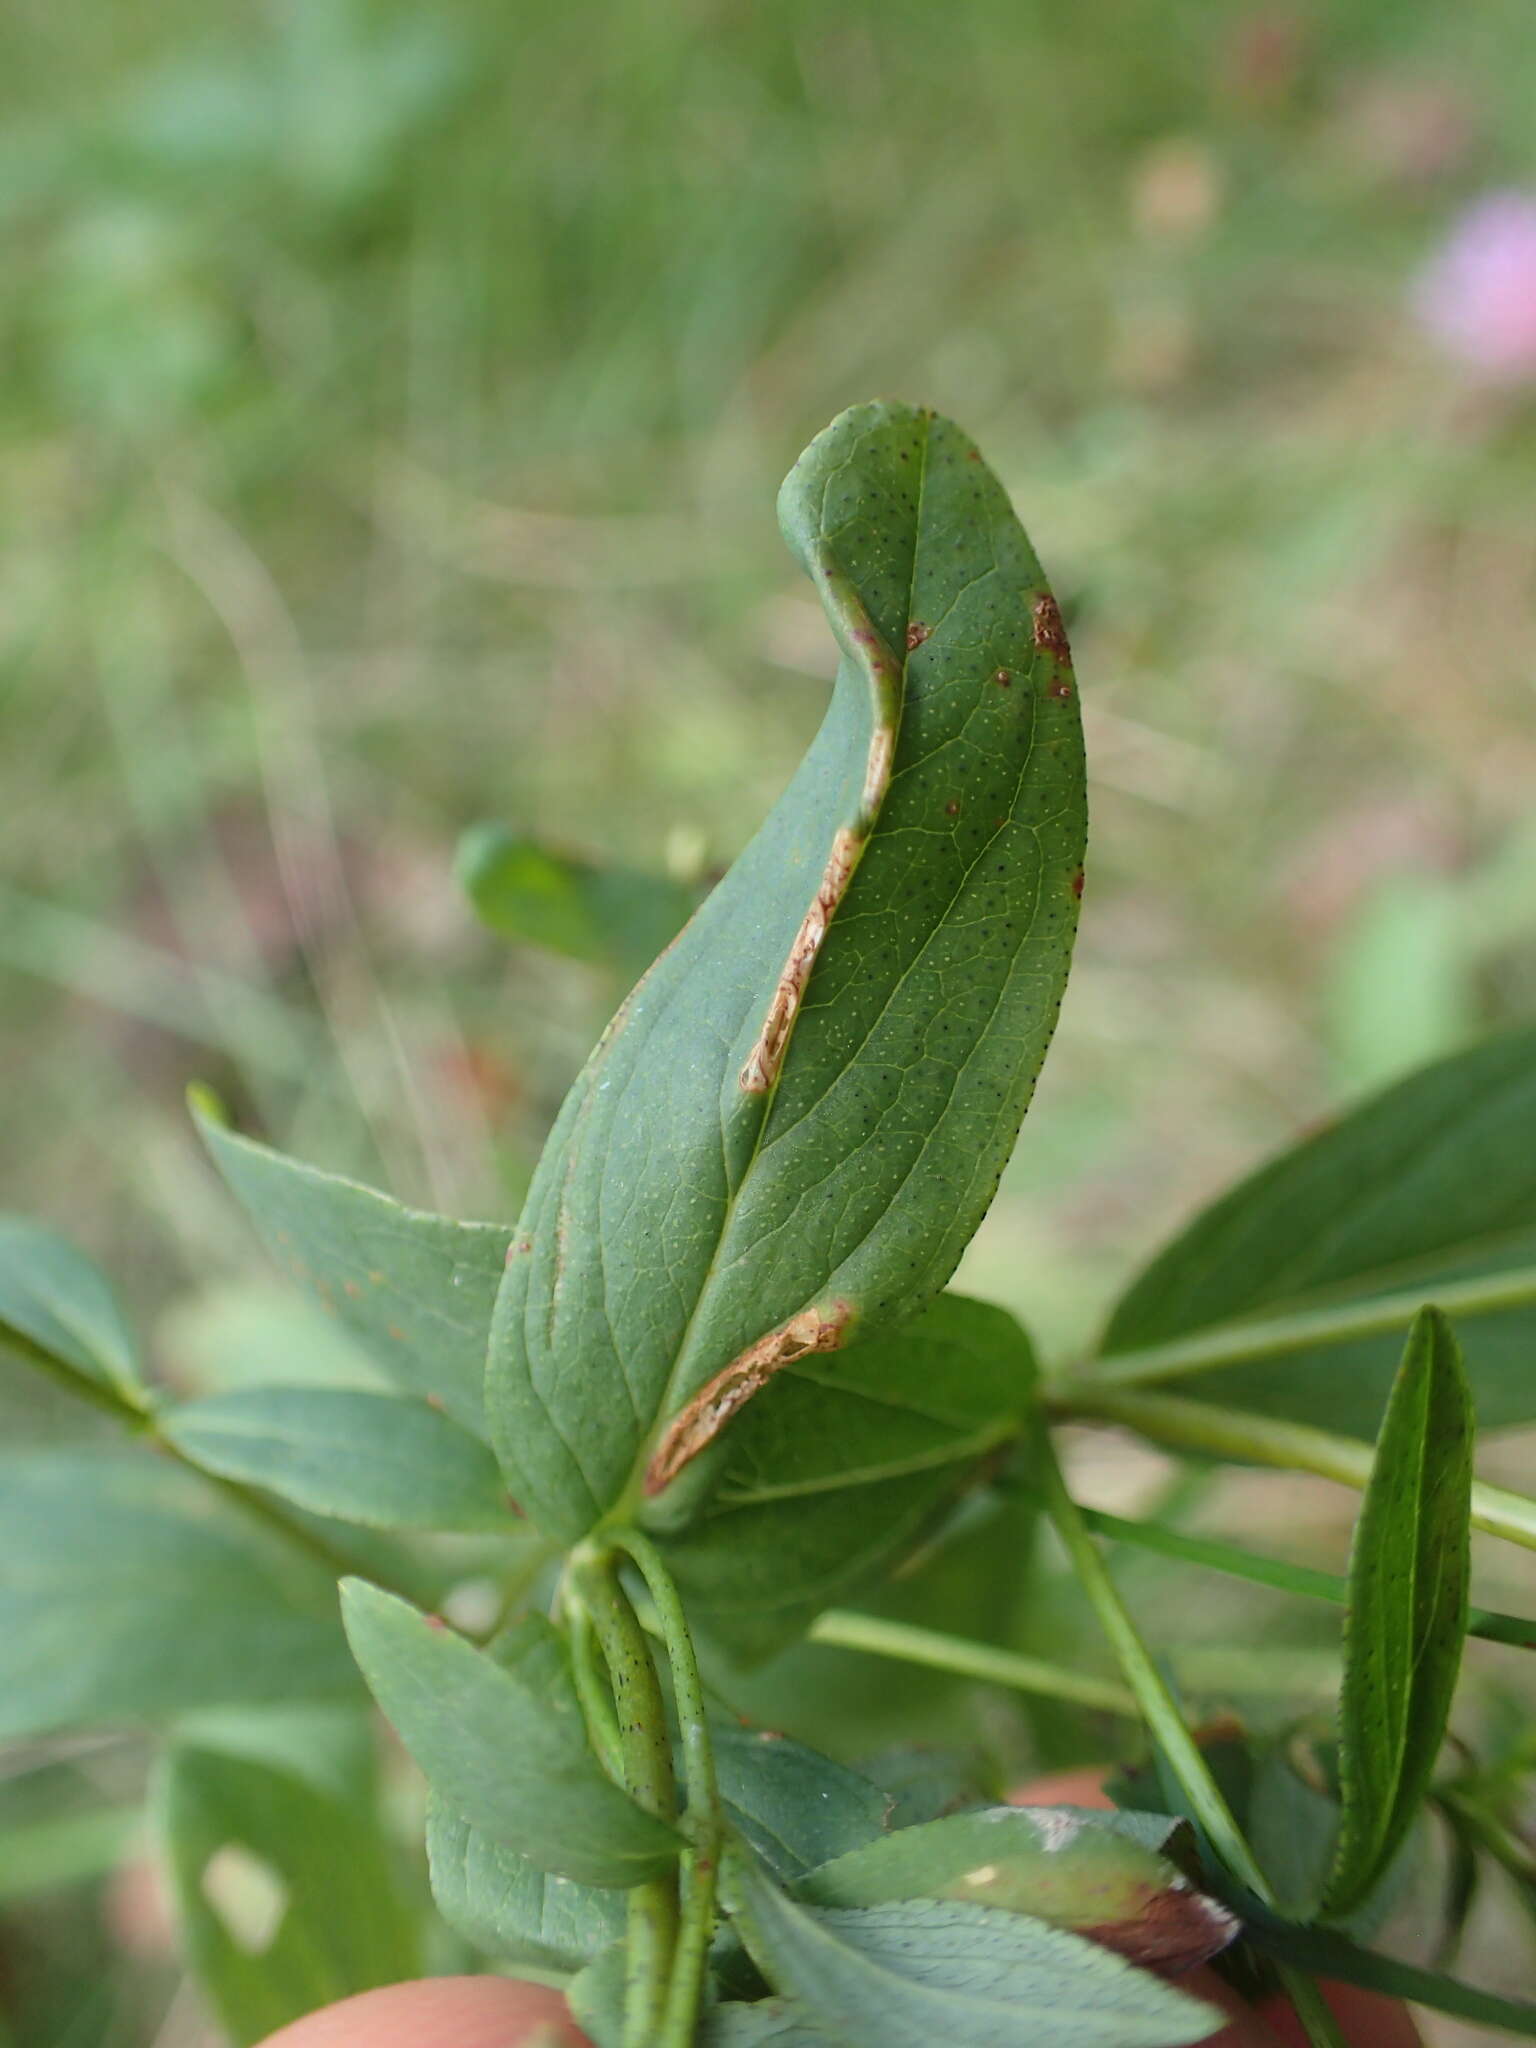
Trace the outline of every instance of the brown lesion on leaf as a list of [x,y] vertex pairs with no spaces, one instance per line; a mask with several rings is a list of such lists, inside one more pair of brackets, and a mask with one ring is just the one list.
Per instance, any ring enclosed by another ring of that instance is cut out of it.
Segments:
[[906,651],[912,653],[922,646],[931,635],[932,628],[919,621],[914,620],[909,623],[906,630],[905,641]]
[[839,1298],[827,1306],[816,1306],[803,1310],[755,1342],[705,1384],[670,1423],[646,1470],[645,1491],[648,1497],[662,1492],[699,1453],[715,1440],[729,1421],[778,1371],[812,1354],[839,1349],[852,1322],[852,1305]]
[[1241,1931],[1241,1922],[1225,1907],[1180,1879],[1155,1892],[1149,1891],[1140,1910],[1104,1924],[1076,1926],[1073,1931],[1135,1964],[1177,1974],[1203,1963],[1227,1948]]
[[776,986],[763,1027],[738,1077],[741,1090],[747,1093],[766,1093],[775,1082],[804,991],[832,918],[847,887],[863,843],[849,827],[839,828],[817,892],[801,923]]
[[1033,640],[1036,648],[1048,651],[1062,661],[1071,662],[1071,651],[1060,609],[1054,597],[1048,591],[1035,601],[1033,608]]

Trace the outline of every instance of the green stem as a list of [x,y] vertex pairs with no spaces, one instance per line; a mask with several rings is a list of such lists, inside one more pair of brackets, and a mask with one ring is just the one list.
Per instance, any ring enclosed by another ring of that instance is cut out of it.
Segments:
[[612,1694],[605,1675],[597,1670],[598,1646],[591,1616],[584,1602],[578,1598],[568,1602],[567,1616],[573,1674],[589,1737],[610,1775],[622,1782],[624,1771],[620,1732]]
[[1121,1666],[1122,1673],[1145,1722],[1189,1802],[1190,1811],[1226,1868],[1266,1904],[1273,1904],[1273,1894],[1185,1722],[1172,1695],[1115,1586],[1066,1484],[1047,1428],[1038,1429],[1040,1481],[1046,1510]]
[[681,1914],[671,1981],[655,2048],[691,2048],[697,2030],[709,1946],[714,1933],[716,1881],[724,1831],[703,1687],[690,1630],[676,1586],[657,1548],[639,1531],[624,1529],[613,1539],[639,1567],[654,1607],[656,1623],[668,1655],[680,1729],[687,1798],[685,1821],[687,1845],[682,1862]]
[[[212,1472],[162,1434],[157,1425],[153,1397],[146,1388],[141,1399],[116,1386],[96,1380],[63,1359],[8,1327],[0,1331],[0,1342],[78,1399],[108,1413],[133,1435],[170,1461],[193,1473],[267,1529],[306,1554],[337,1580],[355,1573],[419,1603],[423,1596],[423,1583],[410,1579],[388,1580],[368,1563],[351,1557],[253,1487]],[[433,1604],[435,1595],[428,1593],[427,1605]]]
[[[1085,1523],[1096,1533],[1134,1547],[1295,1595],[1339,1605],[1348,1604],[1347,1580],[1340,1575],[1251,1553],[1228,1541],[1196,1535],[1159,1522],[1133,1521],[1105,1512],[1080,1508]],[[1484,1640],[1536,1650],[1536,1619],[1475,1608],[1469,1613],[1468,1634]]]
[[[572,1589],[587,1612],[605,1661],[616,1712],[622,1784],[639,1805],[671,1825],[676,1811],[675,1789],[662,1692],[649,1645],[618,1577],[613,1552],[583,1546],[571,1555]],[[623,2048],[655,2048],[677,1938],[677,1891],[671,1875],[637,1885],[628,1893]]]
[[822,1614],[809,1630],[811,1641],[913,1663],[1028,1693],[1057,1699],[1130,1718],[1136,1717],[1139,1708],[1133,1695],[1117,1685],[1034,1658],[908,1624],[835,1608]]
[[1472,1280],[1425,1285],[1369,1300],[1220,1325],[1192,1335],[1098,1359],[1084,1376],[1060,1387],[1062,1396],[1075,1404],[1078,1394],[1110,1385],[1135,1386],[1406,1330],[1429,1297],[1451,1317],[1493,1313],[1536,1303],[1536,1266],[1532,1266]]
[[[1052,1408],[1060,1419],[1086,1419],[1119,1423],[1156,1442],[1172,1447],[1288,1470],[1310,1472],[1363,1491],[1369,1480],[1373,1456],[1371,1445],[1305,1426],[1233,1410],[1181,1396],[1092,1388],[1083,1383],[1053,1401]],[[1536,1548],[1536,1500],[1480,1482],[1473,1482],[1471,1519],[1475,1527],[1528,1548]]]

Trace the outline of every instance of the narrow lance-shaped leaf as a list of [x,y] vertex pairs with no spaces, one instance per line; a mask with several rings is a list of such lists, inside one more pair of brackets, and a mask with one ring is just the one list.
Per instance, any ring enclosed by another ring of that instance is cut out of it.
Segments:
[[1419,1810],[1444,1738],[1465,1639],[1468,1610],[1473,1419],[1459,1348],[1446,1318],[1426,1308],[1413,1327],[1382,1427],[1371,1478],[1358,1519],[1350,1564],[1344,1671],[1339,1704],[1341,1821],[1334,1863],[1323,1890],[1322,1910],[1339,1918],[1364,1899],[1381,1879]]
[[318,1297],[323,1307],[360,1339],[390,1380],[407,1391],[439,1400],[451,1417],[478,1433],[483,1429],[482,1387],[486,1339],[510,1233],[500,1225],[460,1222],[407,1207],[360,1183],[320,1171],[229,1130],[213,1097],[197,1089],[191,1101],[199,1131],[221,1173],[251,1216],[279,1266]]
[[[1507,1033],[1429,1066],[1364,1103],[1275,1158],[1199,1214],[1149,1265],[1118,1303],[1101,1343],[1111,1372],[1141,1375],[1138,1354],[1203,1338],[1216,1348],[1209,1360],[1144,1375],[1161,1380],[1177,1372],[1180,1392],[1235,1408],[1374,1439],[1413,1312],[1449,1286],[1475,1289],[1480,1299],[1454,1305],[1483,1430],[1527,1425],[1536,1417],[1536,1030]],[[1272,1320],[1324,1312],[1339,1326],[1327,1339],[1302,1324],[1288,1341],[1258,1357],[1247,1349]],[[1388,1298],[1402,1311],[1369,1333],[1351,1334],[1341,1312]]]
[[472,1531],[507,1529],[512,1518],[495,1460],[483,1441],[426,1403],[354,1389],[270,1386],[238,1389],[181,1405],[159,1417],[159,1431],[203,1468],[244,1483],[258,1485],[312,1512],[377,1527]]
[[629,1887],[668,1868],[679,1846],[673,1831],[633,1801],[600,1769],[573,1695],[553,1696],[547,1683],[534,1684],[405,1602],[355,1578],[342,1583],[343,1616],[355,1656],[379,1705],[435,1789],[472,1824],[554,1874],[597,1885]]
[[39,1353],[91,1381],[115,1388],[136,1403],[142,1395],[136,1348],[112,1289],[98,1268],[67,1241],[25,1217],[0,1215],[0,1354],[10,1348],[31,1359]]
[[943,1286],[990,1201],[1032,1091],[1061,999],[1075,922],[1086,826],[1077,698],[1059,612],[1004,492],[959,429],[929,413],[881,403],[847,412],[808,449],[780,494],[784,534],[818,589],[843,654],[828,716],[788,790],[729,874],[621,1009],[566,1102],[535,1178],[498,1304],[488,1375],[488,1416],[513,1492],[551,1532],[572,1541],[621,1498],[651,1497],[653,1521],[682,1520],[694,1504],[692,1461],[777,1370],[913,1314]]

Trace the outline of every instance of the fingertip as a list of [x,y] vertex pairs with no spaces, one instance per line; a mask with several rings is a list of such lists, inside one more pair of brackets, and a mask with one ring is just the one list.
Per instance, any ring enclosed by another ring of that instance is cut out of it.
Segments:
[[290,2024],[261,2044],[261,2048],[592,2048],[572,2019],[562,1995],[553,1989],[516,1980],[484,1976],[428,1979],[365,1992]]

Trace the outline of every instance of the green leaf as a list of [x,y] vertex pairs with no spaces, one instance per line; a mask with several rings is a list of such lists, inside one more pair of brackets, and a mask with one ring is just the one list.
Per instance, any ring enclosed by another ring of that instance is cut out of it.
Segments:
[[1206,1960],[1228,1946],[1239,1930],[1234,1916],[1192,1887],[1183,1869],[1162,1853],[1174,1837],[1189,1832],[1175,1819],[1058,1807],[1030,1809],[1002,1805],[906,1828],[825,1864],[794,1887],[800,1901],[822,1908],[887,1905],[905,1899],[944,1899],[997,1909],[1081,1933],[1132,1961],[1177,1972]]
[[720,1723],[711,1730],[718,1787],[728,1818],[776,1878],[787,1883],[883,1834],[889,1800],[874,1784],[814,1750],[780,1735]]
[[545,1678],[535,1685],[401,1600],[354,1578],[342,1583],[343,1615],[354,1654],[381,1708],[441,1798],[486,1833],[552,1873],[595,1885],[631,1886],[670,1867],[679,1848],[672,1831],[637,1805],[605,1775],[591,1750],[574,1696],[552,1696]]
[[159,1417],[160,1432],[200,1465],[228,1478],[262,1487],[312,1512],[378,1527],[463,1531],[506,1530],[512,1517],[495,1460],[483,1441],[424,1403],[362,1391],[282,1386],[241,1389],[186,1404]]
[[1033,1394],[1035,1366],[1028,1338],[1006,1310],[946,1293],[907,1324],[832,1355],[811,1357],[783,1368],[737,1418],[726,1437],[722,1477],[698,1521],[662,1545],[699,1625],[739,1656],[760,1657],[797,1637],[822,1609],[862,1590],[905,1550],[987,1454],[1016,1433]]
[[427,1849],[434,1898],[447,1921],[481,1950],[503,1961],[558,1972],[577,1971],[625,1933],[625,1904],[621,1893],[552,1875],[473,1826],[434,1793],[428,1808]]
[[[1445,1300],[1462,1334],[1481,1425],[1486,1430],[1536,1422],[1536,1031],[1502,1035],[1422,1070],[1288,1150],[1205,1210],[1152,1262],[1121,1300],[1102,1339],[1107,1369],[1116,1379],[1180,1380],[1182,1391],[1235,1409],[1300,1421],[1367,1439],[1376,1435],[1407,1325],[1423,1300]],[[1399,1307],[1379,1328],[1352,1333],[1348,1311],[1381,1303]],[[1445,1296],[1447,1287],[1473,1290],[1470,1300]]]
[[1007,1912],[969,1904],[916,1900],[856,1910],[814,1910],[791,1902],[737,1850],[725,1862],[726,1905],[753,1958],[776,1989],[853,2048],[930,2048],[937,2040],[958,2048],[996,2048],[1001,2041],[1048,2039],[1054,2048],[1168,2048],[1205,2039],[1222,2024],[1222,2015],[1074,1934]]
[[336,1618],[334,1583],[327,1575],[181,1470],[140,1453],[46,1450],[0,1457],[0,1737],[157,1716],[206,1705],[329,1698],[354,1693],[357,1683]]
[[842,2037],[823,2031],[777,1998],[746,2003],[738,2002],[722,2004],[704,2017],[699,2034],[700,2048],[842,2048]]
[[1475,2025],[1499,2028],[1526,2038],[1536,2038],[1536,2004],[1484,1991],[1450,1975],[1418,1967],[1394,1957],[1366,1949],[1339,1932],[1318,1926],[1303,1926],[1280,1920],[1251,1904],[1244,1913],[1245,1938],[1264,1953],[1309,1972],[1468,2020]]
[[157,1802],[187,1958],[203,1990],[235,2043],[248,2044],[332,2001],[416,1975],[420,1967],[414,1924],[396,1887],[389,1855],[372,1809],[341,1800],[323,1786],[264,1760],[178,1743],[163,1760]]
[[630,2038],[624,2023],[626,1980],[626,1945],[621,1941],[612,1945],[583,1969],[565,1989],[571,2014],[597,2048],[626,2048]]
[[1444,1738],[1465,1640],[1468,1605],[1473,1418],[1459,1347],[1446,1319],[1427,1308],[1413,1326],[1382,1426],[1372,1473],[1358,1518],[1350,1563],[1344,1670],[1339,1704],[1341,1821],[1335,1859],[1323,1892],[1322,1909],[1335,1918],[1345,1915],[1379,1883],[1419,1810]]
[[486,1339],[510,1233],[500,1225],[460,1222],[408,1208],[362,1184],[314,1169],[227,1129],[216,1104],[204,1091],[194,1091],[193,1106],[198,1128],[224,1178],[249,1213],[279,1266],[317,1295],[324,1308],[364,1343],[389,1379],[409,1393],[436,1398],[456,1421],[483,1435],[483,1374]]
[[0,1826],[0,1907],[106,1876],[123,1861],[142,1826],[142,1810],[137,1805],[96,1807]]
[[482,923],[506,938],[636,976],[671,941],[693,911],[697,892],[676,881],[619,864],[599,864],[490,822],[470,828],[460,841],[456,861],[459,880]]
[[986,1210],[1018,1132],[1059,1008],[1075,924],[1085,827],[1081,726],[1058,611],[1003,490],[956,427],[928,413],[881,403],[845,413],[807,450],[780,494],[783,531],[820,593],[843,653],[828,717],[785,795],[736,865],[621,1009],[568,1098],[534,1179],[498,1304],[486,1393],[495,1442],[515,1494],[551,1534],[574,1541],[615,1503],[648,1492],[656,1523],[683,1520],[710,1474],[679,1476],[776,1369],[908,1318],[941,1289]]
[[137,1403],[143,1391],[134,1341],[108,1282],[98,1268],[67,1241],[24,1217],[0,1215],[0,1348],[11,1347],[30,1359],[39,1351],[93,1382],[115,1389]]

